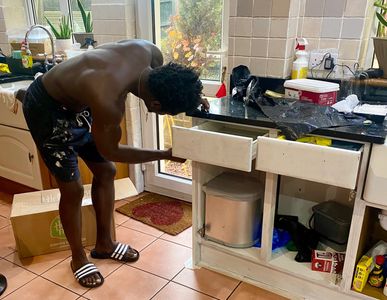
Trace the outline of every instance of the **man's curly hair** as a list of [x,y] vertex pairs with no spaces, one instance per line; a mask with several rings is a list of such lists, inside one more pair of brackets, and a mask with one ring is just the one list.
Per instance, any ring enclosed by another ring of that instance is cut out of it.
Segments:
[[151,94],[161,103],[161,111],[168,114],[175,115],[184,112],[192,112],[200,105],[203,86],[199,78],[199,74],[192,68],[175,63],[170,62],[167,64],[153,69],[149,75],[148,84]]

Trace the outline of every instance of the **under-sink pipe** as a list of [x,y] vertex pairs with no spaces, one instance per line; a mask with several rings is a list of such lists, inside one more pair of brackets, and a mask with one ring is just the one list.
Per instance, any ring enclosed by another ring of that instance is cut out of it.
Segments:
[[381,210],[381,212],[378,216],[380,224],[383,229],[387,231],[387,210]]

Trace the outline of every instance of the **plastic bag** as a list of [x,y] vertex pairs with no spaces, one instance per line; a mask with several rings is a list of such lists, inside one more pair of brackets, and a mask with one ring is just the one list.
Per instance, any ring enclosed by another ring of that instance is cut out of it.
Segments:
[[[290,234],[285,230],[274,228],[273,234],[272,245],[272,250],[286,246],[290,241],[291,239]],[[254,246],[260,248],[261,246],[261,237]],[[258,236],[262,237],[262,224],[259,228],[258,232]]]
[[259,97],[254,100],[258,106],[266,116],[272,120],[289,140],[296,140],[301,137],[312,132],[316,129],[323,128],[328,128],[344,126],[361,125],[365,119],[365,118],[351,114],[341,114],[333,108],[329,106],[321,106],[313,103],[291,99],[284,99],[276,100],[263,97]]

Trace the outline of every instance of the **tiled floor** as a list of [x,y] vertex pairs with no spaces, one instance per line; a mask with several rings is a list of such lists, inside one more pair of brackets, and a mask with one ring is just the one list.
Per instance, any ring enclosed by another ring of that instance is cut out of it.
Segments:
[[[239,281],[205,269],[188,269],[183,266],[190,259],[191,251],[191,228],[174,237],[115,212],[115,218],[117,229],[117,240],[128,243],[141,252],[140,260],[133,264],[124,264],[109,260],[92,260],[98,267],[105,278],[105,282],[101,287],[94,289],[87,289],[80,286],[73,277],[70,268],[70,252],[66,251],[20,260],[17,254],[12,229],[9,218],[12,200],[12,195],[0,191],[0,272],[8,278],[8,288],[0,299],[12,300],[26,299],[30,300],[39,299],[89,299],[120,300],[124,299],[143,300],[152,299],[156,300],[207,299],[223,299],[242,300],[246,299],[273,300],[280,300],[285,298]],[[116,201],[116,206],[124,205],[124,201]]]

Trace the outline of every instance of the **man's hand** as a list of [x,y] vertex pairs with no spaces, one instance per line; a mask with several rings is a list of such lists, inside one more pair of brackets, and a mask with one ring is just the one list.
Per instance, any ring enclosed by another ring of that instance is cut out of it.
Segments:
[[179,163],[183,163],[187,160],[185,159],[174,157],[172,155],[172,148],[171,148],[167,150],[166,151],[166,157],[163,159],[168,160],[174,161]]
[[206,98],[202,98],[201,101],[201,111],[208,112],[210,108],[210,106],[209,102]]

